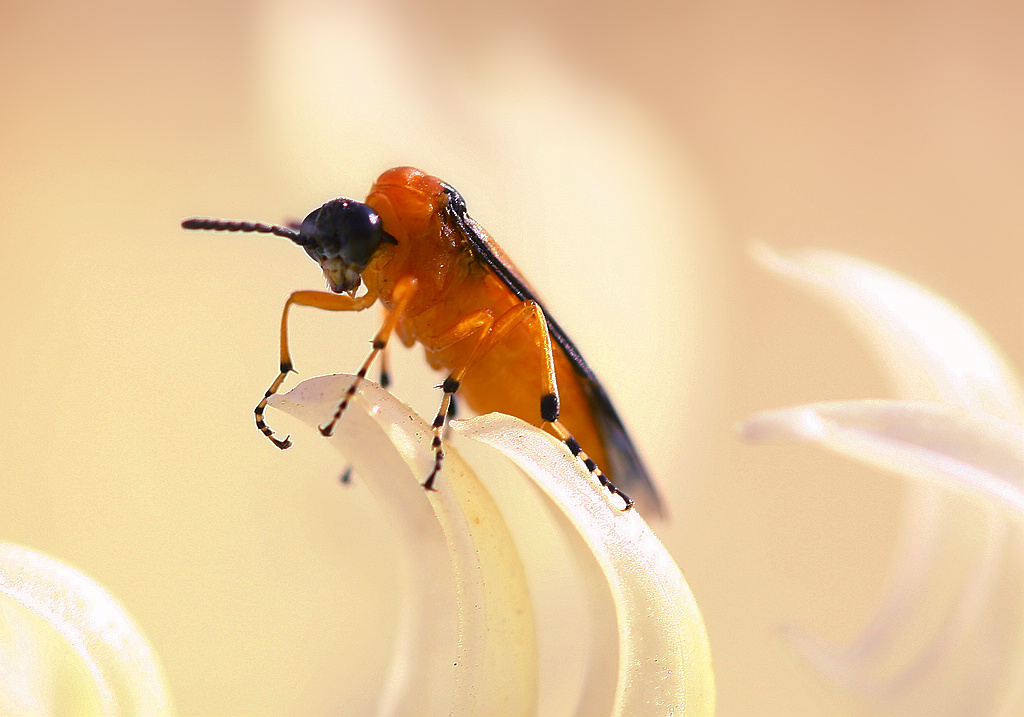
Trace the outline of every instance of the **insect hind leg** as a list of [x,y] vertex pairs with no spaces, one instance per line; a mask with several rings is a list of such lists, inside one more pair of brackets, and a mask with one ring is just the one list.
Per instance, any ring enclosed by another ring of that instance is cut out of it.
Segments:
[[634,502],[628,495],[619,489],[610,481],[597,464],[582,448],[565,426],[558,419],[548,423],[573,455],[582,461],[590,473],[596,477],[600,484],[612,494],[617,496],[624,502],[624,510],[629,510],[633,508]]

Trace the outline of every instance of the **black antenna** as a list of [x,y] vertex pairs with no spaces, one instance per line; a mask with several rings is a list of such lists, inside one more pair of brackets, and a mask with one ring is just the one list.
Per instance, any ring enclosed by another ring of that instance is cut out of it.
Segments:
[[235,221],[201,218],[190,218],[181,222],[182,228],[190,230],[201,230],[262,233],[272,234],[286,238],[301,246],[305,246],[311,242],[299,232],[286,227],[255,222]]

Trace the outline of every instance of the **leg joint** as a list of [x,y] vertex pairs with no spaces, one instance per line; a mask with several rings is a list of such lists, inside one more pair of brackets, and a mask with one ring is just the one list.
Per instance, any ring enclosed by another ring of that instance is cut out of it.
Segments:
[[542,396],[540,403],[540,411],[542,419],[547,422],[554,422],[558,420],[560,411],[559,397],[557,393],[550,393]]
[[571,436],[564,441],[566,445],[572,454],[574,456],[578,456],[582,450],[580,444]]

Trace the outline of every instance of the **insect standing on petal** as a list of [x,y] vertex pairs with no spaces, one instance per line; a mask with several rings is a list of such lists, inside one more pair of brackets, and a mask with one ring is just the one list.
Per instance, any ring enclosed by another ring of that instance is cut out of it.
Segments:
[[387,314],[373,341],[371,351],[333,415],[320,429],[323,435],[331,435],[369,369],[395,333],[405,345],[422,344],[430,366],[449,372],[442,384],[443,397],[433,424],[433,465],[423,487],[432,490],[444,460],[444,430],[455,394],[478,413],[500,411],[541,427],[564,442],[602,484],[631,508],[634,502],[623,490],[633,494],[648,514],[661,515],[663,506],[642,460],[605,390],[568,336],[552,318],[522,275],[488,234],[467,212],[462,195],[440,180],[408,166],[384,171],[363,203],[345,198],[332,199],[293,227],[208,219],[187,219],[181,225],[187,229],[269,233],[287,238],[302,247],[321,267],[330,291],[297,291],[286,301],[281,322],[280,372],[254,410],[257,427],[280,448],[290,447],[290,439],[278,439],[263,418],[268,397],[278,390],[293,366],[288,348],[287,320],[293,304],[333,311],[361,311],[380,301]]

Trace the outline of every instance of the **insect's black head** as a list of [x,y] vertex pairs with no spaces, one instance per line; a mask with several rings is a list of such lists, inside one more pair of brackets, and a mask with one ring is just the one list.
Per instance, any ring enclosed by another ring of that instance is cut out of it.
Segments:
[[332,291],[338,293],[349,292],[359,287],[361,274],[383,243],[397,243],[395,239],[384,231],[379,215],[365,204],[346,198],[336,198],[310,213],[301,223],[296,240],[321,267]]
[[182,225],[184,229],[241,232],[269,233],[288,238],[302,247],[320,265],[332,291],[339,293],[353,291],[359,287],[362,273],[383,243],[397,244],[397,240],[384,230],[379,215],[365,204],[345,198],[336,198],[310,213],[300,224],[286,227],[252,222],[197,218],[183,220]]

